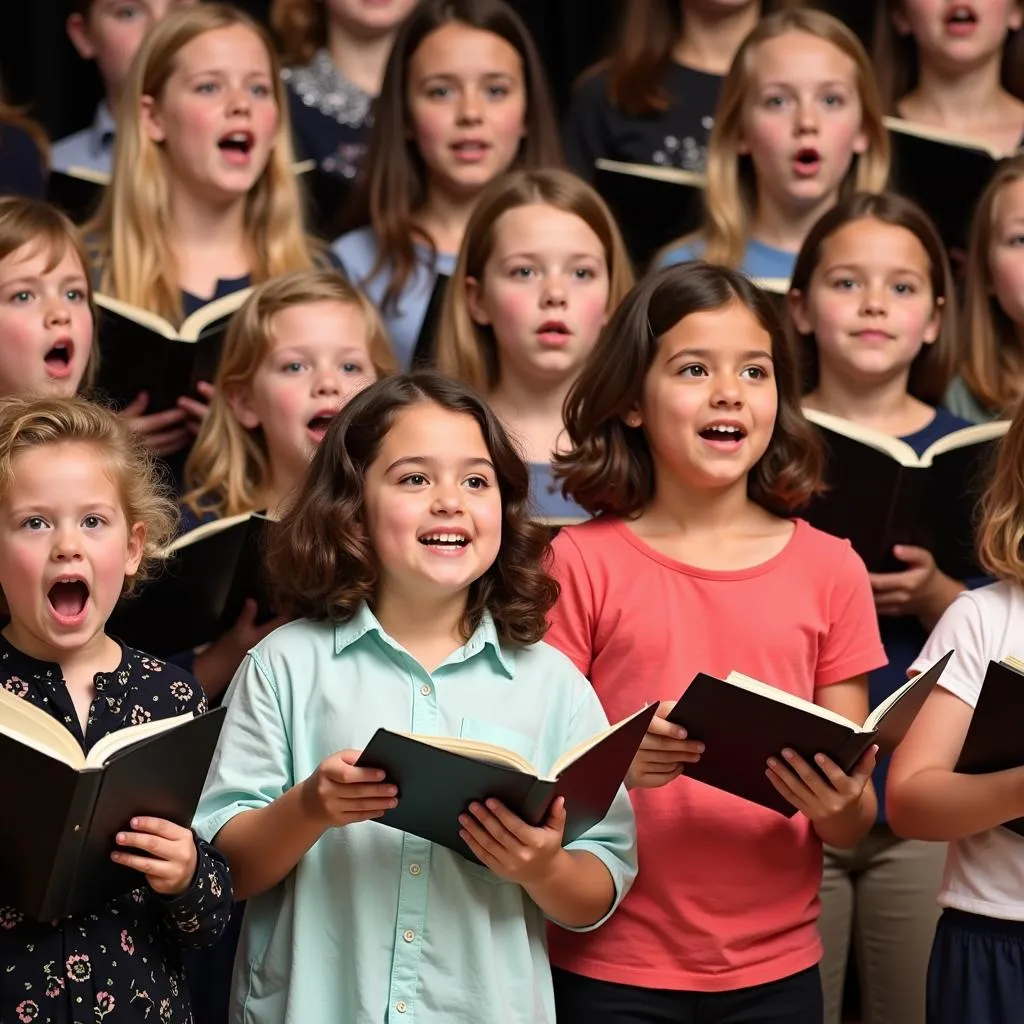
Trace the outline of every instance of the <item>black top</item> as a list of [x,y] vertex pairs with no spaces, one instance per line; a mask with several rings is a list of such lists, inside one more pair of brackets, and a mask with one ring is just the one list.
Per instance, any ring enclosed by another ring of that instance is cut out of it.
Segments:
[[[182,966],[182,951],[210,946],[226,928],[232,905],[232,885],[224,857],[197,837],[197,869],[191,888],[178,897],[167,898],[153,892],[140,874],[140,888],[111,902],[101,911],[47,923],[30,922],[12,907],[0,907],[0,1021],[52,1024],[124,1024],[133,1023],[185,1024],[192,1021]],[[0,634],[0,685],[61,721],[87,752],[100,738],[127,726],[207,709],[200,685],[181,669],[125,647],[117,670],[95,675],[96,691],[84,734],[58,664],[38,661],[19,651]]]
[[700,172],[705,170],[707,142],[723,77],[671,62],[666,70],[663,84],[670,101],[668,109],[636,117],[627,115],[612,104],[608,96],[608,74],[604,72],[592,75],[581,84],[574,97],[567,116],[564,142],[569,166],[586,180],[593,181],[593,163],[599,158],[642,164],[651,164]]
[[0,123],[0,196],[15,195],[36,198],[46,198],[47,175],[43,156],[32,137],[23,129],[14,125]]

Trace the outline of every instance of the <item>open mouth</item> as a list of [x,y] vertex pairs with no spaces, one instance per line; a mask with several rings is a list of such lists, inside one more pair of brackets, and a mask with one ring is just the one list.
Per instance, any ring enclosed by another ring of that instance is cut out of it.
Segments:
[[746,432],[742,427],[732,424],[711,424],[700,430],[699,435],[702,439],[713,442],[738,443],[746,437]]
[[465,534],[445,531],[440,531],[426,534],[418,538],[419,543],[425,546],[438,548],[444,550],[457,550],[465,548],[469,543],[469,538]]
[[335,412],[319,412],[307,422],[307,430],[318,442],[322,440],[336,414]]
[[482,140],[474,139],[465,139],[452,144],[451,148],[457,159],[468,161],[480,160],[486,155],[490,148],[490,145]]
[[218,141],[217,146],[226,156],[235,161],[243,161],[247,159],[255,144],[255,139],[252,133],[248,131],[235,131],[222,136]]
[[560,321],[548,321],[541,325],[537,332],[537,334],[541,341],[557,344],[563,343],[571,337],[571,331],[565,323]]
[[74,347],[70,341],[60,341],[47,351],[44,357],[45,364],[51,376],[62,377],[68,374]]
[[85,581],[77,577],[57,578],[51,585],[47,595],[50,605],[59,621],[72,622],[79,620],[84,614],[89,596],[89,588]]
[[797,151],[794,158],[794,166],[798,173],[809,175],[814,173],[819,169],[821,162],[820,152],[812,147],[804,147]]
[[972,26],[977,24],[977,15],[973,8],[966,5],[958,5],[951,8],[947,13],[945,19],[946,26]]

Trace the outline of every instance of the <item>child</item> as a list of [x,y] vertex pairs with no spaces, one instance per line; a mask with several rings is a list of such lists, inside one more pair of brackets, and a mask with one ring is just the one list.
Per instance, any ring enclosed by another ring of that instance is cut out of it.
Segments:
[[134,56],[151,27],[175,7],[193,0],[73,0],[66,24],[67,34],[82,59],[95,62],[103,82],[104,94],[91,125],[56,142],[52,149],[52,167],[65,172],[74,166],[109,174],[112,170],[116,127],[115,117]]
[[785,0],[681,0],[634,0],[625,6],[617,50],[583,77],[566,117],[565,146],[568,162],[583,179],[592,181],[597,158],[674,167],[702,173],[705,169],[708,138],[722,81],[742,40],[757,24],[762,15],[782,6]]
[[[122,418],[77,398],[7,399],[0,401],[0,583],[11,618],[0,634],[6,689],[55,718],[88,752],[102,737],[129,725],[206,709],[201,689],[190,676],[105,635],[105,623],[120,595],[146,574],[156,550],[170,537],[174,509],[157,488],[150,460]],[[0,1017],[4,1022],[110,1020],[186,1024],[191,1018],[181,967],[182,952],[215,942],[228,919],[233,894],[224,858],[191,832],[162,818],[133,818],[130,831],[118,834],[112,859],[139,872],[139,887],[88,914],[45,923],[29,921],[11,907],[0,907]]]
[[236,870],[240,895],[249,899],[235,976],[234,1011],[256,1021],[321,1022],[415,1018],[421,1024],[478,1024],[482,1015],[531,1024],[554,1024],[544,917],[583,931],[596,927],[615,909],[635,874],[633,816],[622,788],[605,820],[563,849],[564,806],[558,800],[544,824],[531,828],[495,801],[471,805],[460,819],[463,838],[481,863],[372,821],[398,800],[382,771],[355,767],[360,750],[378,727],[469,737],[508,745],[540,767],[602,728],[606,720],[588,683],[562,655],[541,641],[556,588],[541,566],[547,548],[545,531],[528,520],[529,473],[497,420],[471,388],[425,371],[380,381],[354,398],[332,425],[268,556],[286,610],[304,617],[283,627],[255,647],[233,683],[225,729],[198,813],[200,834],[211,836]]
[[551,945],[559,1020],[604,1024],[648,1019],[785,1024],[821,1020],[820,943],[816,927],[823,844],[851,847],[867,833],[877,810],[870,779],[874,747],[847,776],[822,755],[820,776],[791,750],[764,766],[775,787],[799,812],[792,819],[681,776],[703,746],[663,719],[698,670],[722,676],[735,669],[861,722],[867,713],[867,673],[885,663],[865,567],[848,544],[789,517],[818,487],[822,456],[812,429],[800,413],[796,356],[768,297],[733,270],[699,262],[658,272],[637,285],[610,320],[567,400],[566,423],[574,450],[555,457],[568,494],[599,519],[563,529],[552,544],[560,597],[551,614],[550,638],[590,679],[611,721],[650,700],[663,702],[630,772],[642,870],[616,917],[593,937],[552,930]]
[[974,0],[970,4],[936,3],[932,0],[884,0],[876,7],[875,60],[885,110],[903,118],[968,136],[1002,154],[1011,154],[1024,144],[1024,42],[1019,31],[1024,23],[1024,4],[1019,0]]
[[795,258],[810,227],[841,195],[855,190],[878,191],[884,187],[889,167],[889,144],[870,61],[859,41],[840,21],[819,11],[797,9],[764,17],[741,45],[723,85],[708,150],[705,225],[698,235],[672,245],[659,260],[663,266],[700,258],[738,268],[752,277],[789,279]]
[[[238,9],[215,3],[204,3],[174,11],[149,33],[134,63],[121,108],[113,182],[86,234],[94,244],[98,290],[177,322],[209,301],[288,271],[313,267],[315,253],[303,232],[300,199],[294,172],[287,112],[276,57],[265,31]],[[128,409],[154,449],[164,456],[181,450],[193,438],[185,419],[201,420],[204,404],[182,396],[178,408],[143,417],[147,399],[144,393]]]
[[376,108],[364,176],[354,199],[352,222],[357,228],[336,240],[332,248],[350,279],[365,290],[381,310],[400,364],[408,369],[438,274],[450,277],[473,204],[484,187],[510,167],[536,168],[561,165],[553,112],[539,58],[524,24],[502,0],[424,0],[402,26],[397,36]]
[[385,67],[398,27],[419,0],[390,0],[383,4],[369,4],[347,0],[273,0],[269,20],[282,41],[287,66],[283,74],[287,87],[296,146],[301,157],[314,159],[323,171],[348,180],[354,179],[361,165],[372,120],[372,106],[381,88]]
[[[897,195],[857,193],[839,202],[812,229],[797,260],[790,292],[791,319],[808,353],[812,380],[804,405],[898,437],[919,453],[943,436],[969,424],[937,406],[950,376],[955,355],[955,295],[945,250],[934,226],[916,205]],[[851,933],[855,934],[857,965],[865,1017],[874,1024],[923,1024],[927,959],[937,918],[935,905],[945,853],[943,845],[896,839],[886,822],[883,795],[887,763],[877,768],[873,782],[880,802],[878,818],[869,835],[855,848],[843,851],[826,848],[820,926],[824,945],[822,968],[827,1024],[840,1024],[842,998]],[[905,669],[963,584],[939,571],[930,552],[918,547],[897,547],[894,553],[907,570],[871,576],[888,665],[869,675],[869,702],[874,709],[906,681]]]
[[1024,155],[1002,163],[981,198],[975,211],[968,254],[962,335],[970,340],[959,376],[953,379],[945,398],[945,404],[952,413],[977,423],[1007,416],[1024,389]]
[[549,520],[583,516],[583,510],[559,494],[552,477],[550,456],[565,445],[562,411],[565,397],[609,316],[633,284],[629,262],[615,221],[600,197],[572,174],[558,170],[515,171],[492,183],[482,194],[470,220],[446,298],[437,351],[439,369],[487,393],[490,405],[517,441],[530,467],[533,502],[539,515]]
[[87,258],[79,234],[69,220],[55,208],[39,200],[9,197],[0,199],[0,396],[23,395],[73,396],[84,382],[88,386],[94,370],[92,293]]
[[1024,416],[1019,407],[999,452],[994,474],[982,504],[979,550],[982,565],[1000,582],[960,594],[941,619],[909,672],[919,671],[928,659],[955,647],[955,655],[891,762],[887,801],[892,829],[901,836],[950,842],[939,902],[943,909],[935,935],[928,971],[927,1024],[963,1023],[1006,1024],[1019,1020],[1024,993],[1024,896],[1020,868],[1024,850],[1024,838],[998,826],[1024,814],[1024,768],[977,775],[957,774],[955,767],[990,660],[1021,655],[1024,626],[1024,570],[1020,540],[1024,530],[1024,493],[1020,468],[1024,459]]

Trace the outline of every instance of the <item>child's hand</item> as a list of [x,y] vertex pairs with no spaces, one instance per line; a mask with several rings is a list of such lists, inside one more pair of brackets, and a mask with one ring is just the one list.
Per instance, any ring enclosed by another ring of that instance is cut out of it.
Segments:
[[685,764],[697,762],[704,749],[703,743],[686,739],[686,730],[665,720],[675,706],[674,701],[663,701],[651,722],[626,777],[627,788],[655,788],[667,784],[683,773]]
[[186,424],[189,431],[193,436],[197,435],[210,408],[209,403],[212,399],[215,392],[213,385],[205,381],[198,381],[195,388],[205,401],[188,396],[180,396],[177,401],[178,408],[186,413],[188,418]]
[[181,895],[190,887],[196,870],[197,854],[194,836],[190,830],[163,819],[151,817],[136,817],[129,823],[133,831],[117,833],[116,839],[117,845],[145,851],[141,854],[117,850],[110,855],[115,862],[141,872],[154,892],[167,896]]
[[141,435],[146,447],[159,456],[171,455],[183,449],[189,442],[190,434],[185,422],[187,414],[182,408],[173,408],[162,412],[145,415],[144,413],[149,403],[149,395],[142,391],[133,401],[120,412],[131,428]]
[[564,799],[559,796],[553,803],[546,821],[540,826],[530,826],[496,799],[488,799],[485,806],[476,802],[470,804],[469,813],[460,815],[461,837],[477,858],[499,877],[524,885],[535,884],[543,881],[555,858],[561,851],[566,818]]
[[386,811],[397,806],[397,787],[384,782],[385,774],[383,770],[355,767],[361,752],[349,749],[329,756],[303,784],[306,809],[311,817],[322,823],[323,827],[339,827],[380,817]]
[[898,545],[893,548],[894,555],[909,566],[906,571],[869,575],[875,599],[876,610],[879,615],[895,616],[918,615],[938,619],[959,590],[963,589],[962,585],[939,570],[931,553],[920,547]]
[[876,765],[877,746],[872,745],[854,767],[852,774],[847,775],[827,756],[818,753],[815,760],[827,777],[827,781],[809,764],[794,751],[787,749],[782,751],[782,759],[770,757],[766,774],[776,790],[799,811],[815,824],[819,824],[844,812],[859,801]]

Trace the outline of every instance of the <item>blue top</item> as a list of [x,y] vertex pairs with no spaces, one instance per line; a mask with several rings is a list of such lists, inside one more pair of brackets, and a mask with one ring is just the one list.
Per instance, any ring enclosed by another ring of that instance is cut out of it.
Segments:
[[[416,245],[417,264],[395,307],[380,310],[384,324],[389,334],[393,350],[402,370],[408,371],[438,275],[452,276],[457,258],[456,254],[438,253],[433,258],[427,246]],[[377,260],[378,250],[375,234],[371,227],[364,227],[341,236],[332,243],[332,250],[349,280],[364,291],[377,306],[381,307],[390,278],[387,269],[371,278],[370,274]]]
[[[906,672],[921,650],[928,636],[928,632],[916,616],[879,616],[881,637],[889,663],[869,674],[869,704],[873,710],[907,681]],[[933,419],[923,429],[902,438],[919,456],[931,445],[943,437],[971,424],[942,408],[937,408]],[[874,774],[873,780],[878,798],[879,822],[885,822],[885,787],[889,762],[887,758],[879,764]]]
[[[281,883],[248,901],[234,975],[231,1019],[254,1024],[368,1022],[431,1024],[553,1024],[555,1015],[544,915],[523,889],[446,848],[371,820],[327,830]],[[195,819],[197,833],[210,839],[238,814],[266,806],[311,775],[326,756],[345,748],[362,750],[378,727],[427,735],[473,738],[510,748],[546,773],[559,756],[606,728],[606,718],[594,690],[566,656],[545,643],[505,647],[487,614],[468,641],[430,673],[388,634],[364,603],[346,624],[300,619],[277,629],[252,649],[233,681],[226,700],[227,718]],[[635,825],[628,795],[621,785],[607,817],[566,848],[591,853],[607,867],[616,888],[611,914],[629,888],[636,873]]]
[[47,175],[43,154],[30,134],[19,125],[0,123],[0,196],[19,196],[31,198],[45,198]]
[[573,500],[564,496],[561,490],[561,481],[555,479],[552,464],[548,462],[541,463],[529,462],[531,495],[533,506],[537,515],[543,519],[580,521],[590,518],[589,514]]
[[66,172],[74,166],[109,174],[112,170],[116,133],[116,121],[105,100],[98,105],[94,119],[91,125],[54,143],[51,149],[51,165],[54,170]]
[[[752,238],[748,244],[739,268],[742,273],[751,278],[790,279],[798,253],[781,250],[767,245]],[[659,268],[701,259],[703,246],[699,240],[682,244],[663,255],[657,264]]]
[[187,317],[214,301],[249,287],[252,283],[251,275],[247,274],[236,278],[222,279],[217,280],[213,294],[206,297],[197,296],[184,290],[181,291],[181,297],[183,316]]

